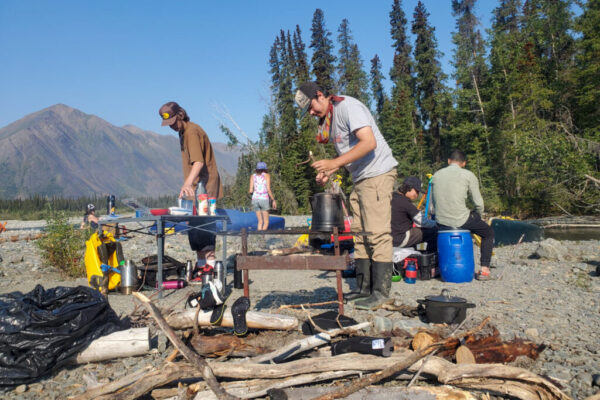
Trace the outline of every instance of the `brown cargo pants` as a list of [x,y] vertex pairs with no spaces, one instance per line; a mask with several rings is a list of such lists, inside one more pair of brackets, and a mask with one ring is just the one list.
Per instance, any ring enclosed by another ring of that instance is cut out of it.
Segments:
[[354,257],[358,259],[370,259],[377,262],[392,262],[391,209],[391,203],[393,188],[397,173],[395,168],[384,174],[374,177],[365,179],[355,183],[350,198],[350,204],[353,220],[351,228],[353,232],[365,231],[371,234],[354,237],[355,244]]

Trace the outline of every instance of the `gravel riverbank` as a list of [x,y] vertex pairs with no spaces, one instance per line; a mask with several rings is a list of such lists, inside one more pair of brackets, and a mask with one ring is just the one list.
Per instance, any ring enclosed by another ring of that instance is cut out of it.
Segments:
[[[537,360],[528,363],[527,368],[536,373],[548,376],[561,384],[568,395],[581,399],[600,391],[600,339],[600,278],[595,272],[600,263],[600,241],[559,241],[548,239],[544,241],[497,248],[492,261],[492,271],[499,280],[449,285],[439,280],[419,281],[412,285],[401,282],[392,283],[392,296],[400,303],[416,307],[416,300],[428,295],[438,295],[444,287],[450,290],[452,295],[463,297],[477,306],[471,310],[465,328],[476,325],[486,316],[491,316],[491,323],[499,329],[502,339],[525,338],[548,346]],[[28,292],[40,283],[45,287],[86,285],[85,279],[65,280],[58,272],[45,264],[32,240],[25,240],[29,233],[37,233],[42,221],[9,221],[7,228],[16,230],[1,233],[0,238],[17,237],[15,241],[7,240],[0,243],[0,294],[15,291]],[[149,364],[160,366],[171,349],[161,335],[155,335],[152,352],[144,357],[128,358],[102,363],[66,368],[35,383],[0,392],[1,397],[13,399],[62,398],[85,391],[85,375],[106,383]],[[290,314],[304,319],[301,312],[290,310],[277,310],[280,305],[335,300],[335,274],[326,272],[294,271],[252,271],[250,289],[252,309]],[[409,330],[424,325],[420,321],[382,310],[371,312],[357,310],[346,304],[346,313],[359,321],[373,320],[378,329],[385,330],[395,327]],[[138,263],[141,258],[157,252],[153,236],[136,235],[123,243],[125,257]],[[260,250],[291,247],[297,238],[292,235],[286,236],[252,235],[249,241],[249,250]],[[185,235],[172,235],[166,241],[165,254],[182,261],[195,258]],[[133,297],[110,293],[109,302],[117,314],[126,315],[134,309]],[[168,292],[160,304],[183,308],[183,301],[192,289],[187,288]],[[240,237],[228,237],[227,242],[228,256],[240,252]],[[306,222],[306,217],[286,217],[286,226],[303,226]],[[344,279],[343,286],[345,292],[353,288],[353,279]],[[242,295],[241,290],[234,290],[229,302]],[[231,288],[232,274],[230,269],[227,278]]]

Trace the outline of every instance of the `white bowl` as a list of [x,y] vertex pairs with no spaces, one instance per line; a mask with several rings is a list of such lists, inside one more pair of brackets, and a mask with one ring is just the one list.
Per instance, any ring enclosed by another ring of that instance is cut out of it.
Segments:
[[192,211],[188,209],[179,207],[169,207],[169,211],[170,215],[177,216],[184,216],[191,215],[192,213]]

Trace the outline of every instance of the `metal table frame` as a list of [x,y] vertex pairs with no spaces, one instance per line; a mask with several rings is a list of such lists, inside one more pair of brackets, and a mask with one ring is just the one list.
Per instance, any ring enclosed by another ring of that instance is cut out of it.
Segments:
[[[100,238],[103,234],[102,227],[108,225],[115,225],[117,228],[119,224],[133,222],[142,224],[149,222],[156,224],[156,233],[154,235],[157,240],[157,268],[158,266],[157,277],[159,294],[159,298],[162,298],[163,266],[164,247],[165,237],[165,227],[166,223],[172,223],[177,224],[183,222],[188,223],[188,228],[176,233],[183,233],[193,229],[211,232],[219,235],[220,231],[215,231],[202,228],[217,221],[223,221],[223,227],[222,231],[226,231],[229,218],[227,215],[206,216],[184,216],[162,215],[158,216],[150,215],[141,217],[117,217],[110,219],[100,219],[98,223],[98,234]],[[227,253],[227,246],[226,242],[227,236],[223,235],[223,261],[225,261]],[[152,235],[151,233],[142,232],[140,229],[128,229],[128,231],[142,233]],[[144,231],[149,226],[143,226]],[[196,226],[189,225],[190,223]]]
[[[342,287],[342,271],[347,268],[347,254],[340,254],[338,227],[333,227],[334,249],[334,255],[312,255],[308,256],[296,255],[274,256],[248,256],[248,246],[247,239],[249,234],[271,235],[286,234],[324,234],[307,229],[303,230],[285,230],[247,231],[245,228],[241,230],[242,248],[242,254],[237,256],[236,263],[236,269],[243,271],[244,296],[249,297],[249,269],[257,270],[261,269],[266,270],[273,270],[277,269],[284,270],[296,269],[301,270],[322,270],[335,271],[336,275],[337,298],[338,302],[338,311],[341,316],[344,312],[344,306]],[[351,232],[341,234],[343,235],[357,235]]]

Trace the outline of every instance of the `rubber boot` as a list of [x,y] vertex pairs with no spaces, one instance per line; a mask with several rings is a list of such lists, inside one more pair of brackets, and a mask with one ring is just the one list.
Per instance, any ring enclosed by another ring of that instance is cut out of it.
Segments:
[[388,298],[390,292],[393,266],[393,263],[389,262],[377,262],[373,261],[371,270],[372,276],[372,294],[367,298],[359,300],[355,302],[355,308],[362,309],[371,310],[383,304]]
[[348,301],[353,301],[361,298],[365,298],[371,296],[371,263],[370,259],[356,259],[355,261],[356,279],[358,292],[354,292],[344,295],[344,299]]

